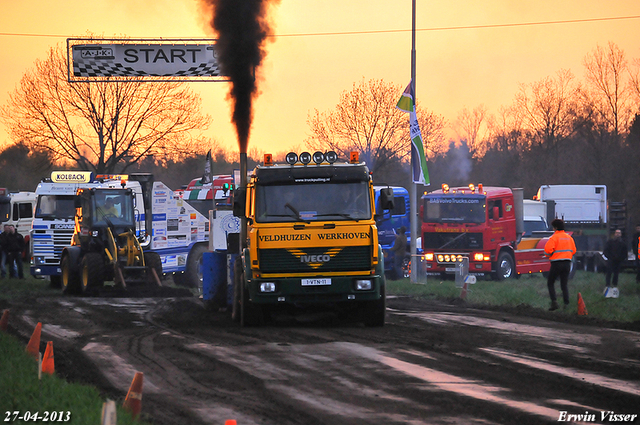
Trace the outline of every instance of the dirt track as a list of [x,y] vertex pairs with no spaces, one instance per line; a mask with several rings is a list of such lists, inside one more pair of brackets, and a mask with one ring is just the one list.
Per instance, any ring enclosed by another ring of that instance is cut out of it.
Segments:
[[225,419],[236,419],[240,425],[259,424],[516,424],[520,425],[557,422],[561,414],[593,414],[599,424],[602,412],[640,414],[640,332],[596,326],[589,320],[574,319],[572,324],[548,320],[559,315],[529,311],[497,312],[405,298],[389,299],[387,325],[383,328],[367,328],[355,322],[336,321],[332,316],[281,320],[261,328],[241,328],[224,313],[207,312],[196,298],[185,297],[163,298],[102,298],[50,297],[12,305],[12,330],[26,340],[39,320],[43,324],[41,341],[54,340],[57,374],[98,386],[108,397],[122,400],[136,370],[144,372],[143,417],[155,424],[224,424]]

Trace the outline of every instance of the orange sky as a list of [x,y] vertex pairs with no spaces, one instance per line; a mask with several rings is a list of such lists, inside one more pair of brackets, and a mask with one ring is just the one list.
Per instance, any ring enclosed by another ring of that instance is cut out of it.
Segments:
[[[417,97],[421,105],[453,122],[460,110],[485,104],[491,114],[512,102],[519,84],[537,81],[563,68],[570,69],[582,80],[582,58],[599,44],[603,46],[612,41],[625,51],[628,59],[640,58],[640,18],[604,21],[520,26],[470,27],[541,22],[581,20],[640,15],[640,2],[636,0],[605,1],[597,0],[467,0],[431,1],[417,0],[417,27],[424,30],[417,34]],[[404,87],[410,79],[411,17],[411,0],[282,0],[272,11],[277,36],[268,47],[269,52],[262,70],[261,94],[255,103],[254,118],[249,147],[275,153],[302,145],[308,134],[307,115],[315,109],[323,111],[334,108],[340,93],[363,79],[381,79]],[[20,0],[1,0],[0,22],[0,103],[4,104],[25,71],[53,45],[66,42],[66,37],[81,37],[89,32],[100,35],[145,38],[197,38],[211,36],[205,31],[204,18],[196,0]],[[204,111],[215,119],[206,135],[219,141],[226,147],[237,149],[235,132],[230,122],[230,104],[226,101],[227,83],[195,83],[191,86],[202,95]],[[5,128],[0,124],[0,145],[9,139]],[[370,33],[385,30],[406,30],[401,32]],[[361,34],[328,34],[326,33],[365,32]]]

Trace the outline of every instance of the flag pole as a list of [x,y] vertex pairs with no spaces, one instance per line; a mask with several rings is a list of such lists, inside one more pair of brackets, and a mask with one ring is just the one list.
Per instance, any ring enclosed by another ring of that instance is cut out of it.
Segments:
[[[417,237],[417,183],[414,183],[412,177],[409,194],[410,194],[410,233],[411,237],[410,248],[411,257],[410,268],[410,282],[417,283],[417,273],[418,267],[414,259],[416,259],[417,247],[416,241]],[[411,61],[411,80],[414,109],[417,102],[416,89],[416,52],[415,48],[416,42],[416,0],[412,0],[412,38]]]

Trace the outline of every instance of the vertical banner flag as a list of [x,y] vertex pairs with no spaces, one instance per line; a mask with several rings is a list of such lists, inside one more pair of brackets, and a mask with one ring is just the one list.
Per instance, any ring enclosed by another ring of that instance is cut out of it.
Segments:
[[419,183],[425,185],[430,185],[430,181],[427,167],[426,158],[424,152],[423,143],[414,103],[414,98],[412,92],[412,82],[406,88],[396,106],[397,109],[410,114],[411,157],[412,175],[412,179],[414,183]]
[[204,169],[204,173],[202,179],[199,181],[203,184],[208,184],[212,183],[212,176],[211,165],[212,159],[211,154],[211,150],[209,150],[206,156],[206,161]]

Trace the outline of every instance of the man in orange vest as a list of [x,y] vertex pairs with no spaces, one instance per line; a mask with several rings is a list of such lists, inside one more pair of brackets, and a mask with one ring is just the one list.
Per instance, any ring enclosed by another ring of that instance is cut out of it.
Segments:
[[548,276],[548,288],[551,301],[551,306],[548,310],[553,311],[559,308],[557,301],[555,289],[555,281],[559,276],[565,309],[569,304],[568,280],[571,269],[572,258],[576,251],[575,243],[572,237],[564,231],[564,222],[560,219],[554,219],[551,224],[555,232],[549,239],[544,248],[546,255],[550,257],[551,267]]
[[640,223],[636,224],[635,231],[632,241],[632,248],[635,256],[636,276],[636,282],[640,282],[640,258],[639,254],[640,240]]

